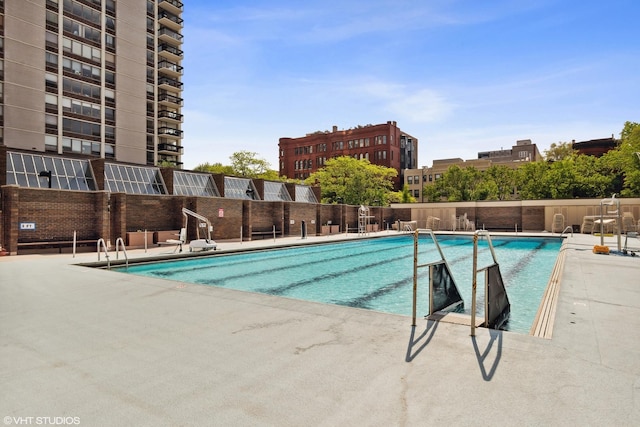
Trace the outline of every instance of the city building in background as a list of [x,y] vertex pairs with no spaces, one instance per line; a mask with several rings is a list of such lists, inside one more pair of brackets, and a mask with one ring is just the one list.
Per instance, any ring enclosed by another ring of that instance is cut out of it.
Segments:
[[406,170],[404,174],[406,184],[412,194],[418,202],[425,202],[422,191],[424,185],[431,185],[438,179],[452,166],[456,165],[462,168],[470,167],[472,166],[478,170],[483,171],[495,165],[503,165],[515,168],[525,163],[544,160],[536,145],[530,139],[525,140],[519,140],[509,149],[478,152],[478,159],[464,160],[460,158],[442,159],[434,160],[432,167],[425,167],[414,169]]
[[182,58],[183,3],[176,0],[75,0],[11,1],[0,0],[0,35],[2,50],[0,82],[0,144],[9,148],[54,154],[107,159],[144,165],[182,166]]
[[395,121],[389,121],[383,124],[359,126],[346,130],[338,130],[337,126],[333,126],[332,131],[318,131],[299,138],[279,138],[279,172],[281,176],[302,180],[308,178],[310,174],[325,166],[327,160],[343,156],[348,156],[358,159],[367,159],[373,164],[393,168],[399,172],[394,184],[394,189],[400,190],[404,181],[404,170],[417,168],[418,150],[418,140],[400,129]]
[[613,135],[609,138],[593,139],[592,140],[576,142],[574,139],[572,142],[572,148],[578,152],[579,154],[590,155],[597,157],[600,157],[609,151],[616,148],[620,143],[620,141],[615,139]]

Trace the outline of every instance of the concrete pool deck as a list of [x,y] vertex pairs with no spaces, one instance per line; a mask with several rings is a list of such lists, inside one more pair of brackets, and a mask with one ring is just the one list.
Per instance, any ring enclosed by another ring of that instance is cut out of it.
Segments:
[[[469,425],[640,425],[640,256],[598,255],[591,253],[600,237],[576,234],[568,239],[552,340],[515,333],[480,329],[473,339],[468,326],[420,320],[414,329],[408,317],[137,276],[73,265],[97,260],[96,253],[0,257],[0,413],[5,425],[78,423],[82,425],[270,425],[274,426],[329,425],[419,426],[432,424]],[[255,242],[218,242],[222,250],[274,244],[273,239]],[[129,251],[129,258],[148,257],[172,251],[168,247]],[[301,243],[299,238],[281,238],[277,244]],[[309,237],[308,242],[339,237]],[[615,239],[607,238],[605,243],[613,248]]]

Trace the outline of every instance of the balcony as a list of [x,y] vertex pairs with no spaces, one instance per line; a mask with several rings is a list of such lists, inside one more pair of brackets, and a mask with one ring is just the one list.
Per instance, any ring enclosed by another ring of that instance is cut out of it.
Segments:
[[183,67],[175,63],[165,60],[158,62],[158,71],[163,73],[163,74],[178,78],[182,75]]
[[160,89],[167,90],[182,90],[183,88],[183,83],[177,80],[166,77],[161,77],[158,81],[158,86]]
[[168,44],[163,43],[158,46],[158,53],[159,57],[169,60],[173,62],[177,62],[183,59],[184,52],[180,49],[176,47],[172,46]]
[[163,9],[176,15],[179,15],[183,10],[183,3],[177,0],[159,0],[158,3],[160,9]]
[[158,144],[158,154],[161,155],[181,155],[183,150],[182,146],[166,143],[162,143]]
[[158,129],[158,135],[164,137],[171,139],[181,139],[183,134],[183,131],[179,129],[175,128],[167,127],[161,127],[159,128]]
[[163,42],[173,44],[171,45],[181,44],[183,40],[183,36],[180,34],[168,28],[164,27],[158,31],[158,39]]
[[163,109],[163,110],[158,111],[158,119],[161,119],[170,122],[177,123],[181,123],[183,120],[183,115],[175,111],[172,111]]
[[183,26],[183,19],[173,14],[164,11],[160,11],[158,15],[158,22],[165,27],[169,28],[175,31],[180,31]]
[[158,104],[168,107],[177,108],[182,106],[183,102],[183,98],[173,95],[169,93],[161,92],[158,96]]

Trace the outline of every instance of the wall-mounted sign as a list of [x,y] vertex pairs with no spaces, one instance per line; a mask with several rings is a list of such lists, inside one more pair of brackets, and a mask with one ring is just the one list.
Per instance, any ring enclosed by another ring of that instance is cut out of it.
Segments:
[[219,218],[223,218],[224,216],[224,210],[223,208],[219,208],[218,211],[218,216]]
[[35,230],[36,228],[36,223],[34,222],[23,222],[19,223],[19,229],[22,230]]

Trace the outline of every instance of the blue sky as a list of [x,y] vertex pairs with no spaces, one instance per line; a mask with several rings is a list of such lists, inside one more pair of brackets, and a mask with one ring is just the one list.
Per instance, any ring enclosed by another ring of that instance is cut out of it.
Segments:
[[478,151],[509,148],[521,139],[531,139],[543,152],[551,143],[618,136],[626,120],[640,122],[640,5],[637,0],[485,0],[437,0],[303,1],[281,0],[256,1],[184,0],[184,28],[184,167],[190,169],[204,162],[230,164],[229,155],[240,150],[256,152],[278,170],[278,138],[299,137],[315,131],[397,121],[399,128],[419,139],[419,166],[431,166],[433,159],[450,158],[476,159]]

